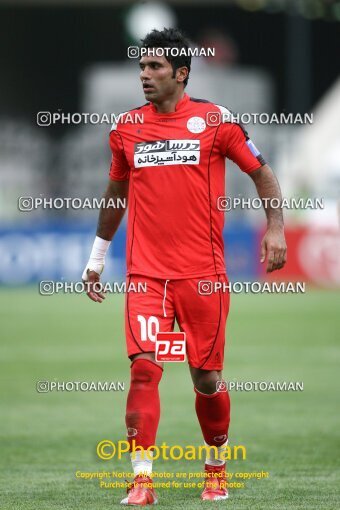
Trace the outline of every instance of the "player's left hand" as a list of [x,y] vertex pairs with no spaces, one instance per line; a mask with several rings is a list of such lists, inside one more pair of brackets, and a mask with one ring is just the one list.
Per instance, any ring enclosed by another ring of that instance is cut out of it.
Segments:
[[267,266],[266,271],[269,273],[275,270],[283,269],[287,259],[287,247],[285,239],[284,232],[283,228],[279,227],[269,227],[261,243],[261,263],[264,263],[267,257]]

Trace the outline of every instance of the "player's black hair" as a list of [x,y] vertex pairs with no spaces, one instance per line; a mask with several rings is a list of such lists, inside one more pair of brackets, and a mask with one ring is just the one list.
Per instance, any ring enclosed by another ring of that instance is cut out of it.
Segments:
[[184,48],[186,54],[184,55],[173,56],[169,54],[164,54],[165,58],[169,61],[173,69],[173,77],[175,77],[176,70],[181,67],[187,67],[188,71],[188,76],[184,81],[184,88],[187,84],[191,67],[191,57],[188,51],[190,44],[189,40],[184,36],[182,32],[177,29],[163,27],[165,28],[161,31],[154,29],[145,36],[141,41],[144,48],[176,48],[180,49]]

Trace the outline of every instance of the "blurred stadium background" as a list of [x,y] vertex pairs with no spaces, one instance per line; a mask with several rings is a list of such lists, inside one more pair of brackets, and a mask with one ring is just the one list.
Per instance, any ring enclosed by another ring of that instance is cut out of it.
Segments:
[[[110,157],[108,142],[109,125],[75,125],[59,124],[43,127],[36,125],[37,113],[41,111],[69,113],[79,112],[117,114],[145,102],[139,82],[137,60],[127,59],[127,46],[135,45],[150,28],[172,25],[182,28],[196,45],[216,47],[216,58],[194,58],[187,92],[194,97],[207,98],[240,113],[313,113],[313,125],[247,125],[248,132],[278,176],[285,197],[315,197],[324,199],[324,210],[285,211],[290,262],[280,277],[300,279],[327,287],[340,286],[340,256],[339,218],[340,158],[339,129],[340,106],[339,48],[340,3],[329,0],[251,0],[154,3],[104,2],[32,2],[25,0],[7,3],[2,0],[0,4],[0,52],[2,76],[0,84],[0,183],[0,285],[25,285],[43,279],[77,280],[88,255],[97,219],[97,210],[41,210],[21,213],[18,208],[18,197],[101,197],[107,180]],[[227,214],[227,262],[231,278],[258,278],[262,271],[257,262],[258,243],[264,224],[264,211],[234,210]],[[227,179],[227,194],[236,197],[255,196],[252,183],[230,164]],[[106,273],[122,279],[124,272],[124,225],[116,239]]]
[[[304,380],[305,390],[302,394],[233,394],[232,443],[246,445],[250,454],[246,465],[230,469],[271,471],[270,481],[249,483],[249,491],[235,491],[228,505],[240,509],[336,509],[336,455],[340,426],[335,410],[338,397],[340,250],[339,213],[340,164],[340,79],[339,75],[340,1],[325,0],[210,0],[155,2],[68,0],[0,0],[0,311],[3,354],[1,368],[3,410],[1,459],[4,469],[1,509],[101,509],[119,500],[120,492],[98,491],[96,483],[81,483],[74,478],[74,470],[108,470],[95,456],[95,443],[106,437],[116,441],[124,436],[124,405],[126,394],[60,393],[41,395],[35,392],[35,380],[123,380],[128,388],[128,361],[125,356],[123,321],[123,296],[110,296],[100,308],[84,296],[64,295],[44,297],[38,295],[39,280],[78,281],[88,257],[99,211],[63,209],[20,212],[17,197],[100,197],[107,182],[110,159],[108,140],[110,125],[36,125],[38,111],[119,113],[145,102],[139,82],[137,61],[127,59],[127,47],[135,44],[150,29],[172,25],[183,29],[194,44],[216,47],[216,59],[194,59],[187,92],[194,97],[206,98],[240,113],[314,113],[313,125],[247,125],[248,132],[277,174],[285,197],[324,198],[324,209],[285,211],[289,263],[275,278],[308,282],[306,295],[234,295],[228,326],[227,377],[231,380]],[[259,244],[265,225],[263,211],[228,211],[225,232],[227,268],[232,281],[267,278],[259,264]],[[201,443],[194,413],[191,386],[185,366],[167,366],[167,381],[162,383],[163,415],[159,438],[170,444]],[[104,273],[104,281],[124,279],[125,220],[116,237]],[[227,196],[255,197],[255,191],[250,180],[228,161]],[[195,491],[170,494],[164,494],[164,505],[176,508],[202,508],[194,501]],[[158,469],[187,470],[187,465],[160,464]],[[129,469],[126,461],[109,465],[111,469]],[[174,398],[174,388],[183,388]]]

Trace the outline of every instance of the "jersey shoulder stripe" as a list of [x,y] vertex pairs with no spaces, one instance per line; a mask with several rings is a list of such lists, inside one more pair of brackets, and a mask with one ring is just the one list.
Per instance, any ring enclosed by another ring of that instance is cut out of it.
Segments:
[[233,110],[222,105],[217,104],[211,101],[204,99],[191,98],[189,99],[194,102],[201,103],[210,104],[219,110],[221,120],[221,124],[226,123],[233,123],[238,125],[242,129],[247,141],[249,137],[244,125],[236,120],[238,116]]
[[235,122],[232,117],[236,117],[236,114],[230,109],[224,106],[220,105],[217,104],[212,101],[204,99],[192,98],[191,96],[190,100],[197,103],[202,103],[209,104],[218,109],[221,116],[221,123],[230,123]]
[[203,99],[201,99],[190,97],[190,101],[191,101],[199,103],[209,103],[214,104],[211,101]]
[[[122,112],[117,115],[117,118],[120,122],[123,118],[124,120],[124,115],[128,114],[132,115],[132,111],[133,112],[140,110],[145,107],[150,105],[150,103],[148,102],[143,105],[136,107],[124,112]],[[117,126],[118,122],[114,122],[111,127],[111,128],[110,132],[117,129]]]
[[215,104],[216,107],[220,110],[221,116],[221,123],[230,123],[237,124],[242,130],[246,138],[247,141],[249,138],[248,132],[246,131],[245,127],[241,122],[237,120],[238,116],[239,115],[232,110],[221,105]]
[[261,165],[265,165],[266,162],[262,155],[251,140],[246,129],[242,122],[240,122],[238,118],[239,116],[234,112],[230,109],[218,104],[213,104],[220,110],[221,118],[221,124],[226,123],[235,124],[239,126],[243,133],[245,137],[246,143],[249,149],[252,153],[258,160]]

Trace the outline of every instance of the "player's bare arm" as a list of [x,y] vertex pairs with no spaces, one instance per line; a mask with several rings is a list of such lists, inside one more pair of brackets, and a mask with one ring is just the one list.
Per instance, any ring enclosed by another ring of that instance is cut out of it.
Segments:
[[265,164],[253,172],[249,174],[254,182],[260,199],[268,198],[264,203],[264,207],[267,219],[267,230],[261,242],[261,264],[267,259],[267,272],[271,272],[283,268],[286,262],[287,248],[284,233],[284,224],[282,210],[281,208],[273,208],[270,204],[272,199],[282,200],[281,190],[278,182],[272,170],[269,165]]
[[100,275],[104,267],[104,260],[106,252],[113,237],[120,224],[125,212],[125,208],[117,208],[105,205],[118,199],[127,199],[128,195],[128,180],[124,181],[115,181],[109,180],[107,188],[103,196],[105,201],[100,210],[96,234],[96,238],[89,261],[83,274],[83,280],[89,281],[89,289],[87,293],[88,297],[93,301],[101,303],[105,298],[104,292],[96,292],[93,288],[93,283],[100,281]]
[[[101,207],[99,215],[97,230],[96,235],[104,240],[111,241],[120,224],[125,212],[125,208]],[[106,201],[121,199],[127,199],[128,195],[128,180],[122,181],[113,181],[110,179],[106,190],[103,196]]]

